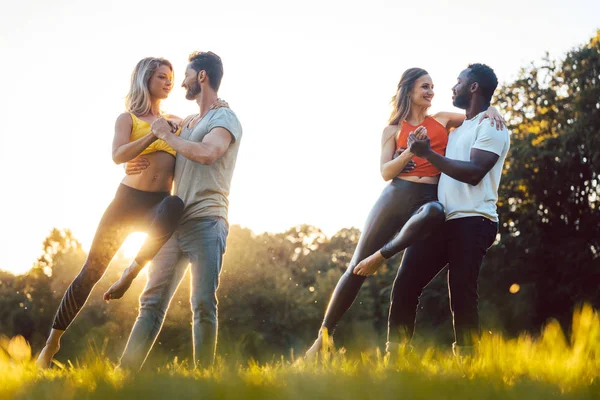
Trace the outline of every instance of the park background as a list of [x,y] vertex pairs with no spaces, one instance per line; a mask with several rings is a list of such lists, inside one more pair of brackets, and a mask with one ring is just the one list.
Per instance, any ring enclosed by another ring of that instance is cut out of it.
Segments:
[[[176,88],[164,105],[166,110],[182,116],[194,112],[194,103],[186,102],[179,85],[189,52],[210,49],[224,58],[225,74],[221,92],[244,125],[244,137],[232,187],[230,215],[231,226],[219,292],[219,355],[225,359],[269,361],[301,354],[315,337],[332,290],[351,257],[367,212],[385,184],[378,174],[379,138],[391,109],[389,103],[401,73],[412,65],[426,68],[434,79],[436,94],[431,111],[452,110],[450,90],[459,72],[470,62],[485,62],[495,69],[501,82],[493,101],[508,121],[512,143],[500,187],[500,232],[483,265],[480,277],[480,308],[484,333],[513,338],[526,331],[535,338],[550,321],[558,321],[568,339],[574,310],[584,302],[600,308],[600,200],[598,135],[600,131],[600,4],[591,1],[484,4],[468,1],[453,5],[433,1],[425,7],[401,2],[227,3],[106,2],[94,6],[81,2],[24,2],[11,4],[0,18],[5,94],[0,102],[4,115],[0,164],[3,181],[0,267],[0,336],[23,335],[35,352],[41,350],[62,294],[81,266],[98,221],[124,172],[109,159],[113,123],[122,108],[131,70],[140,58],[151,55],[169,58],[175,66]],[[137,314],[137,299],[145,281],[143,273],[123,300],[104,303],[100,296],[128,264],[144,237],[136,234],[120,252],[63,339],[58,361],[78,360],[93,346],[102,347],[103,357],[116,362]],[[389,293],[401,255],[390,260],[366,285],[337,330],[336,345],[356,354],[384,344]],[[188,280],[184,278],[147,366],[151,369],[173,360],[191,358],[191,321]],[[416,343],[448,347],[453,339],[444,271],[425,290],[419,307]]]

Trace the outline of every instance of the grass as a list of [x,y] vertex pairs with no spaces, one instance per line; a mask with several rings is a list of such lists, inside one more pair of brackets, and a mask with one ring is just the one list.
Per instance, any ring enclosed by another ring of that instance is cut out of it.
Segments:
[[429,347],[399,354],[393,363],[376,350],[351,357],[342,350],[324,352],[319,361],[294,363],[285,359],[264,364],[251,361],[244,365],[232,365],[221,358],[213,369],[195,370],[176,360],[156,370],[135,375],[117,369],[97,350],[92,350],[77,364],[59,365],[49,371],[39,371],[34,365],[29,345],[20,337],[0,339],[0,399],[164,399],[175,400],[208,398],[235,399],[395,399],[596,399],[600,398],[600,319],[597,312],[586,306],[574,313],[571,340],[567,341],[557,322],[550,322],[538,339],[524,334],[516,339],[506,340],[499,336],[487,335],[482,338],[477,355],[472,358],[456,359],[450,351]]

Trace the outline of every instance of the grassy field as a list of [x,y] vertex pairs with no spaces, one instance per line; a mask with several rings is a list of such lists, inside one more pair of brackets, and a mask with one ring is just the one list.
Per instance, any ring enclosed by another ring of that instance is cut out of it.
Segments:
[[243,365],[232,365],[221,359],[211,370],[193,370],[176,360],[156,370],[135,375],[117,370],[99,351],[92,351],[74,365],[57,365],[50,371],[36,370],[28,344],[20,337],[0,339],[0,399],[165,399],[174,400],[212,398],[227,399],[382,399],[386,398],[403,399],[600,399],[600,319],[597,312],[587,306],[574,314],[572,339],[568,342],[557,323],[548,324],[539,338],[534,339],[524,335],[513,341],[489,334],[483,337],[478,354],[472,358],[457,359],[448,351],[434,348],[416,349],[411,354],[400,354],[396,361],[391,362],[377,350],[353,356],[340,350],[323,353],[321,360],[310,363],[282,360],[260,365],[251,361]]

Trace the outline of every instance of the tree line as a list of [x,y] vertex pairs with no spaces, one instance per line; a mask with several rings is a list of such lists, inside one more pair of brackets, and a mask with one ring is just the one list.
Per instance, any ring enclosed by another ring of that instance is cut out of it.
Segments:
[[[571,50],[559,61],[548,56],[521,69],[516,80],[500,86],[493,103],[505,114],[511,134],[511,149],[505,164],[500,191],[499,213],[501,217],[499,237],[485,259],[480,276],[480,311],[484,330],[515,336],[524,331],[536,334],[549,319],[557,319],[568,334],[573,308],[585,302],[600,309],[600,161],[600,34],[600,30],[587,43]],[[360,234],[357,228],[342,229],[330,238],[316,227],[304,225],[291,228],[285,232],[256,234],[238,226],[231,226],[219,290],[219,353],[225,357],[267,359],[276,355],[302,352],[316,335],[331,292],[350,260]],[[0,335],[23,335],[36,351],[41,349],[64,290],[77,274],[87,255],[69,230],[54,229],[42,243],[43,251],[29,272],[18,276],[0,270]],[[63,339],[59,360],[74,359],[82,354],[91,343],[103,347],[105,354],[116,359],[122,350],[137,313],[137,299],[145,280],[139,277],[122,300],[105,303],[101,295],[118,277],[129,261],[120,252],[93,292],[86,306]],[[359,349],[383,344],[385,337],[390,290],[402,254],[387,261],[376,275],[368,279],[355,303],[340,325],[336,335],[336,344]],[[162,332],[155,347],[154,359],[190,358],[191,352],[191,319],[188,278],[174,298]],[[444,270],[427,287],[421,298],[417,320],[418,341],[452,342],[452,332]]]

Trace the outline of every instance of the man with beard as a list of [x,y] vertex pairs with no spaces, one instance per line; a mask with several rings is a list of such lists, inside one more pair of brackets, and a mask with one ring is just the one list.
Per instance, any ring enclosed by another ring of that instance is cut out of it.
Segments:
[[446,211],[446,222],[436,235],[413,245],[406,250],[393,287],[389,317],[388,350],[393,354],[400,344],[412,338],[418,300],[423,288],[433,279],[444,266],[448,265],[448,282],[455,337],[453,348],[458,355],[471,353],[479,335],[479,324],[477,282],[480,267],[487,250],[495,241],[498,227],[498,215],[496,210],[497,194],[504,161],[510,145],[509,132],[505,129],[499,130],[487,123],[479,123],[481,116],[487,109],[498,83],[495,73],[490,67],[482,64],[473,64],[459,74],[457,83],[453,88],[453,105],[466,111],[466,119],[462,125],[450,133],[445,156],[432,152],[428,137],[420,141],[413,133],[408,137],[409,150],[416,155],[426,159],[442,172],[438,188],[438,197]]
[[[241,124],[230,108],[212,108],[218,101],[217,94],[223,74],[223,66],[220,58],[212,52],[196,52],[191,54],[182,85],[186,90],[186,98],[197,102],[200,113],[188,117],[183,121],[179,137],[173,133],[175,127],[166,119],[161,118],[152,123],[152,132],[171,146],[177,152],[174,177],[175,193],[186,205],[179,226],[170,239],[153,259],[149,270],[147,284],[140,298],[139,313],[120,362],[122,367],[137,370],[141,368],[159,333],[171,300],[186,271],[188,264],[191,264],[191,303],[193,314],[193,333],[194,363],[198,366],[209,367],[214,361],[217,337],[217,301],[216,294],[228,230],[227,214],[228,208],[228,194],[242,134]],[[128,173],[135,173],[135,169],[146,168],[142,161],[128,167]]]

